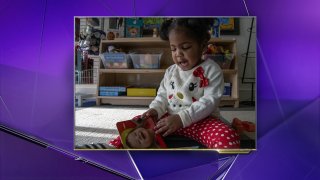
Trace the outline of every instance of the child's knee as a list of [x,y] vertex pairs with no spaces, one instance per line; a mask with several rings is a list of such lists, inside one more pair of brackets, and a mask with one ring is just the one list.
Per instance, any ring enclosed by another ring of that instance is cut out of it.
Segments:
[[229,130],[229,133],[222,134],[221,133],[219,138],[218,136],[215,146],[218,146],[220,148],[238,148],[240,147],[240,143],[239,136],[234,130]]
[[240,146],[239,136],[233,129],[227,128],[223,128],[223,130],[219,131],[213,131],[209,133],[207,133],[205,138],[203,139],[205,144],[209,148],[225,149],[232,148],[239,148]]

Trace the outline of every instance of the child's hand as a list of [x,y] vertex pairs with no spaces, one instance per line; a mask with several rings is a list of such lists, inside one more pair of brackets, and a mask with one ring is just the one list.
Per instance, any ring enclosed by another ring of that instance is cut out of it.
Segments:
[[144,119],[148,118],[152,118],[155,123],[157,122],[158,118],[158,114],[156,110],[152,108],[150,109],[144,113],[142,115],[143,120]]
[[159,121],[156,126],[156,134],[162,134],[164,137],[170,134],[183,127],[182,121],[179,115],[175,114],[177,115],[172,115],[167,117],[160,120]]

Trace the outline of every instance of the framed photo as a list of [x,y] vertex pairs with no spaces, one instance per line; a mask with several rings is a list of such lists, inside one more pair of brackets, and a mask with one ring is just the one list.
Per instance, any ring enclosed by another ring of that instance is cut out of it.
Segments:
[[219,18],[220,20],[220,34],[223,35],[240,35],[240,27],[239,18]]
[[104,22],[103,18],[98,18],[94,17],[92,18],[87,18],[87,23],[91,25],[94,29],[104,30]]
[[141,37],[142,33],[141,29],[142,31],[143,22],[142,18],[125,18],[125,37],[130,38],[132,38]]
[[[143,29],[142,36],[145,37],[149,37],[158,36],[158,31],[159,33],[160,27],[161,25],[164,20],[164,18],[143,18]],[[154,34],[155,33],[157,34]]]

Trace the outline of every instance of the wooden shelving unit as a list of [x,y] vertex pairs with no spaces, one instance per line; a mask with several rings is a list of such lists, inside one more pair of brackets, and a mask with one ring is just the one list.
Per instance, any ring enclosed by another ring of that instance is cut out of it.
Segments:
[[[160,69],[99,69],[98,73],[97,94],[97,105],[103,104],[124,105],[148,105],[155,97],[145,97],[109,96],[99,96],[99,86],[129,86],[136,85],[134,86],[146,85],[155,87],[159,86],[165,72],[166,68],[173,64],[171,53],[168,42],[160,40],[159,38],[118,38],[114,40],[102,40],[100,46],[100,53],[105,52],[108,46],[112,45],[118,48],[122,48],[125,52],[134,51],[141,53],[163,53],[160,64]],[[229,82],[232,83],[232,93],[231,97],[223,97],[221,103],[221,107],[226,105],[235,107],[239,107],[238,86],[238,74],[237,57],[235,57],[231,65],[231,69],[224,69],[223,71],[225,82]],[[221,45],[231,50],[236,55],[236,42],[234,39],[211,39],[209,43],[214,43],[217,45]]]

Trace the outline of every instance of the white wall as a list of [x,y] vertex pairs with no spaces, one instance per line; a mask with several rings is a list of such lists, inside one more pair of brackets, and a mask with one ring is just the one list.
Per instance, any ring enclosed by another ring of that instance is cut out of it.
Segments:
[[[253,17],[241,17],[240,20],[240,35],[233,36],[231,35],[225,35],[220,37],[225,38],[236,38],[237,42],[237,54],[238,62],[239,84],[239,95],[240,101],[250,101],[251,99],[251,84],[242,84],[241,80],[242,80],[243,73],[245,61],[245,52],[246,54],[249,38],[249,33],[250,35],[249,29],[251,25],[251,21]],[[256,77],[256,58],[249,58],[247,62],[246,72],[245,77]],[[250,57],[256,57],[256,28],[255,30],[256,24],[256,18],[254,21],[253,28],[253,32],[251,36],[250,51],[251,52],[255,52],[250,54],[249,53]],[[255,99],[255,83],[254,86],[254,94],[253,98]],[[251,81],[253,80],[248,80]]]

